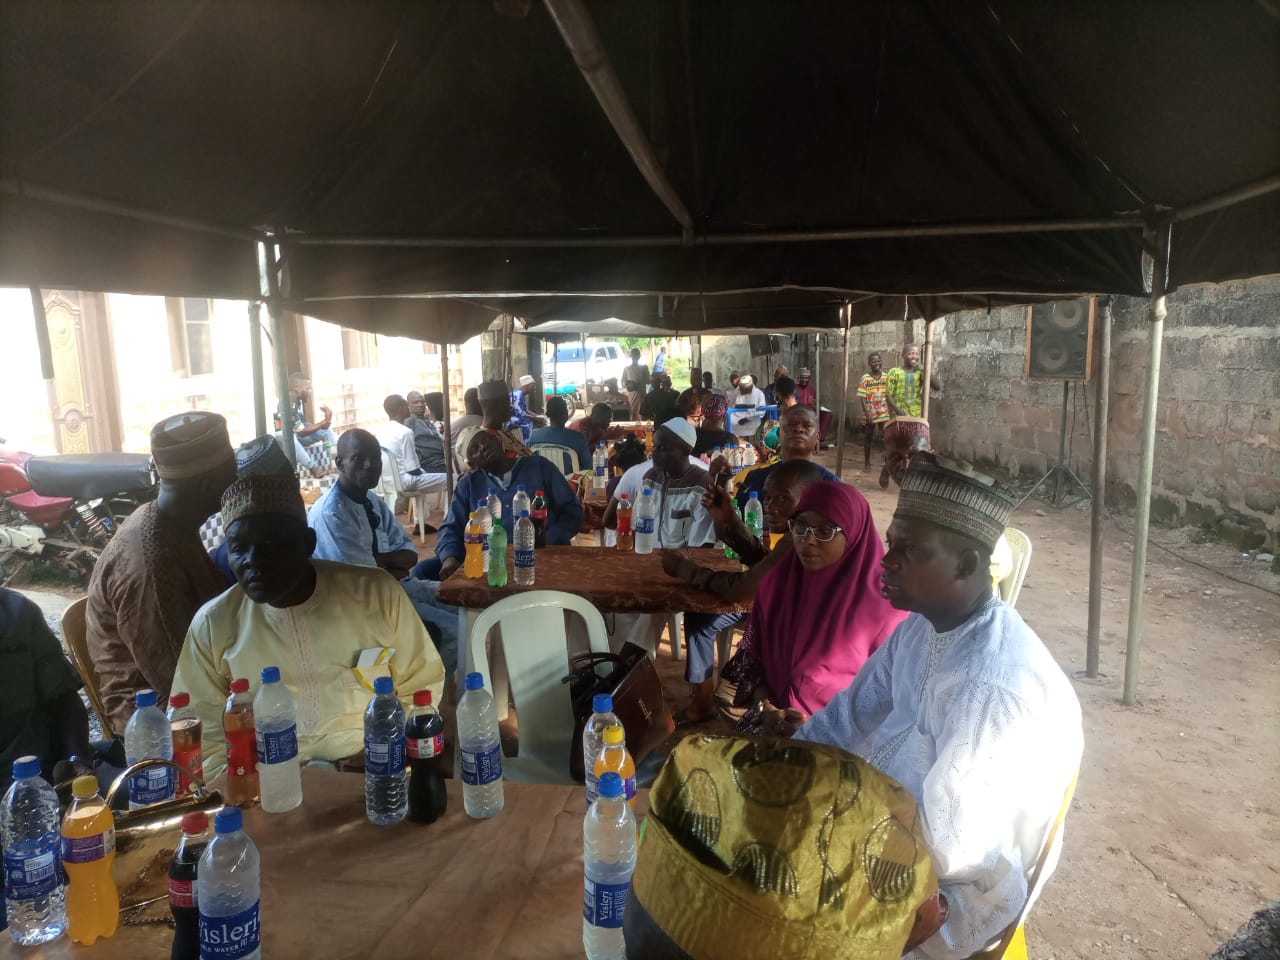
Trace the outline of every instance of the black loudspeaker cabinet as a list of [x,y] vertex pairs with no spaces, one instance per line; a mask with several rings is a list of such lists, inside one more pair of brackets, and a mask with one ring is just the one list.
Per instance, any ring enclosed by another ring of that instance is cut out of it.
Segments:
[[778,338],[773,335],[749,335],[750,352],[752,357],[762,357],[774,355],[780,352],[780,346]]
[[1091,377],[1093,365],[1093,341],[1095,306],[1094,297],[1037,304],[1027,307],[1026,376],[1031,379],[1049,379],[1063,381],[1086,381]]

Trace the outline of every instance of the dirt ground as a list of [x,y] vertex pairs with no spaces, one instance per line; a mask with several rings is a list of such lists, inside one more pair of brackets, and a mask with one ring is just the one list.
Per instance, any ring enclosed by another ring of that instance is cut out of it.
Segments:
[[[1087,616],[1089,511],[1081,506],[1058,509],[1030,500],[1015,515],[1011,524],[1028,533],[1035,549],[1018,607],[1072,679],[1083,708],[1086,742],[1080,780],[1067,821],[1063,859],[1027,923],[1028,954],[1036,960],[1203,960],[1253,912],[1280,894],[1280,579],[1221,543],[1196,543],[1194,532],[1155,530],[1149,558],[1138,706],[1121,706],[1133,524],[1125,517],[1107,523],[1100,678],[1084,679]],[[881,532],[892,514],[896,494],[878,489],[874,475],[846,466],[845,477],[867,496]],[[688,697],[682,671],[664,646],[657,661],[674,710]],[[834,452],[821,456],[834,469]],[[433,550],[431,537],[419,552]]]

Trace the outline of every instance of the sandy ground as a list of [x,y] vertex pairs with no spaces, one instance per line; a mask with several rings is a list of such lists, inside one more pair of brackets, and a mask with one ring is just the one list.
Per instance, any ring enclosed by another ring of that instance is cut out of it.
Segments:
[[[1199,544],[1185,531],[1156,530],[1154,539],[1175,553],[1153,545],[1149,560],[1138,706],[1121,706],[1132,545],[1130,520],[1120,519],[1107,524],[1100,678],[1083,678],[1087,616],[1089,513],[1080,507],[1058,510],[1031,500],[1012,519],[1034,542],[1033,560],[1017,606],[1071,678],[1082,703],[1087,744],[1079,783],[1067,821],[1063,859],[1027,923],[1029,954],[1036,960],[1092,960],[1097,957],[1156,960],[1203,960],[1266,900],[1280,898],[1280,579],[1221,544]],[[846,466],[845,478],[866,493],[881,531],[893,511],[894,493],[879,490],[874,476]],[[687,697],[682,670],[664,648],[657,661],[674,708]],[[823,453],[823,461],[833,468],[834,454]]]

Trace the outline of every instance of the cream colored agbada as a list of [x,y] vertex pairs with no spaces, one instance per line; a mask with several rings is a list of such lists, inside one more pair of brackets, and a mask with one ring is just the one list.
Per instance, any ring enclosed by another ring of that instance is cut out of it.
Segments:
[[396,649],[389,663],[399,697],[408,709],[415,691],[430,688],[435,702],[441,702],[444,667],[415,609],[398,582],[380,569],[313,560],[317,578],[313,596],[297,606],[282,609],[251,601],[238,585],[201,607],[185,638],[171,690],[188,692],[203,723],[204,772],[208,778],[222,773],[226,763],[221,717],[232,679],[246,677],[255,693],[263,666],[279,666],[282,680],[296,699],[299,757],[304,762],[311,759],[336,760],[359,753],[363,747],[363,714],[373,694],[353,671],[362,650],[383,646]]

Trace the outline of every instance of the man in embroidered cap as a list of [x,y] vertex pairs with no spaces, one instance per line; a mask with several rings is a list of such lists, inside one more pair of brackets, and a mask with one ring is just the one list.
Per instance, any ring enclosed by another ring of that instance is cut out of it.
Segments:
[[191,412],[161,420],[151,431],[152,454],[159,479],[158,499],[139,508],[124,524],[103,552],[90,579],[86,617],[87,642],[112,728],[121,733],[133,712],[136,689],[155,688],[164,706],[182,641],[192,617],[201,605],[225,589],[227,583],[201,543],[198,530],[207,518],[217,511],[220,495],[235,478],[235,460],[224,419],[215,413]]
[[755,384],[751,374],[742,374],[737,381],[736,388],[730,396],[729,429],[739,437],[750,438],[764,417],[765,395]]
[[[913,461],[905,474],[882,561],[882,593],[895,607],[912,613],[870,658],[850,685],[799,729],[797,738],[836,745],[863,757],[904,786],[915,797],[949,915],[941,929],[909,956],[923,958],[962,958],[980,951],[1017,917],[1029,898],[1028,874],[1040,855],[1079,768],[1083,742],[1080,707],[1069,679],[1017,611],[991,595],[990,556],[1014,506],[1013,496],[988,478],[925,461]],[[780,712],[772,718],[776,732],[787,732],[792,720]],[[1056,864],[1057,850],[1050,850],[1046,872]]]
[[[207,729],[216,730],[232,679],[246,678],[256,687],[263,667],[275,666],[297,700],[298,753],[303,762],[313,759],[336,761],[361,753],[364,717],[374,676],[389,673],[402,700],[410,705],[414,691],[430,688],[438,701],[445,677],[442,662],[409,598],[397,582],[379,569],[311,559],[317,537],[308,525],[296,477],[248,476],[234,482],[221,499],[230,559],[238,584],[201,608],[192,621],[179,656],[172,689],[186,691]],[[222,737],[211,737],[205,742],[205,775],[214,777],[226,767]]]
[[817,398],[816,389],[811,382],[811,370],[806,367],[800,367],[797,374],[796,399],[797,403],[817,409]]
[[548,422],[546,417],[530,411],[528,401],[536,390],[536,380],[531,374],[520,375],[518,387],[510,391],[510,402],[512,415],[507,427],[520,432],[522,441],[527,445],[534,427],[543,426]]

